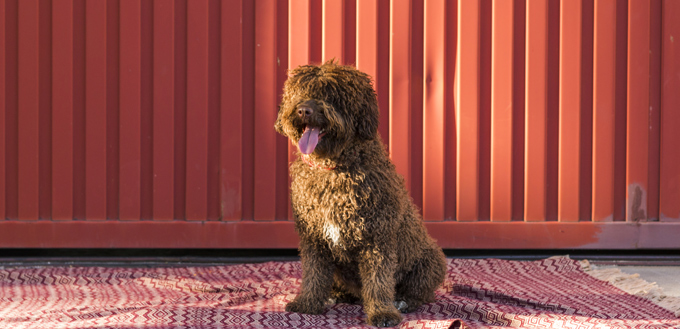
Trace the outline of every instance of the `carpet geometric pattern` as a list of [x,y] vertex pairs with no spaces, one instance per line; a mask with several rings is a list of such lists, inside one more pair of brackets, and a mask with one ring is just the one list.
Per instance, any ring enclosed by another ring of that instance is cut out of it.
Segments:
[[[310,315],[285,312],[285,306],[298,292],[301,280],[300,262],[270,262],[268,263],[205,267],[129,268],[79,267],[0,268],[0,328],[313,328],[368,328],[361,305],[331,304],[323,315]],[[446,282],[438,291],[436,302],[422,306],[417,312],[406,314],[399,328],[447,328],[451,327],[478,328],[680,328],[680,319],[671,312],[643,298],[628,294],[608,283],[594,278],[583,271],[578,261],[563,256],[531,262],[484,259],[449,259]]]

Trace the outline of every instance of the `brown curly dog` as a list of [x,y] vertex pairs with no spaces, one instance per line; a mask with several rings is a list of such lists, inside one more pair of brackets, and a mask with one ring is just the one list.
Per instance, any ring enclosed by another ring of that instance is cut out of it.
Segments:
[[417,209],[408,195],[403,179],[395,170],[378,134],[379,112],[371,78],[353,67],[338,65],[331,61],[320,66],[306,65],[292,70],[284,86],[283,98],[275,125],[276,130],[296,143],[300,151],[300,158],[291,164],[292,186],[292,202],[297,232],[300,237],[300,252],[303,272],[301,290],[298,296],[286,306],[286,311],[313,314],[323,313],[326,301],[363,303],[369,324],[382,327],[396,326],[401,320],[400,312],[412,312],[423,304],[435,301],[435,290],[443,282],[446,269],[445,257],[441,249],[427,233]]

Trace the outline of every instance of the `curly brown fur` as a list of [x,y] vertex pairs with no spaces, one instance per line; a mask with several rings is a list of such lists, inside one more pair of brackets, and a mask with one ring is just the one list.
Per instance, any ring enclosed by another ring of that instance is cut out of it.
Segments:
[[[292,70],[284,86],[284,94],[275,126],[276,130],[307,151],[304,162],[299,159],[292,163],[290,170],[292,177],[292,201],[297,231],[300,237],[300,252],[303,270],[300,294],[285,307],[287,311],[315,314],[323,312],[326,301],[330,299],[340,302],[362,301],[369,324],[383,327],[396,325],[402,320],[399,311],[410,312],[416,310],[420,305],[434,301],[434,291],[443,282],[446,268],[445,258],[441,249],[425,230],[418,211],[409,197],[402,178],[392,164],[377,132],[379,117],[376,95],[369,76],[352,67],[328,62],[320,66],[306,65]],[[318,144],[312,141],[318,134]]]

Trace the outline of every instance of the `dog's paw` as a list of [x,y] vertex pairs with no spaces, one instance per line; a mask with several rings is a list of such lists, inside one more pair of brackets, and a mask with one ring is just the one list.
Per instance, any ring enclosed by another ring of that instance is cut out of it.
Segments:
[[302,313],[309,314],[319,314],[323,313],[324,309],[324,305],[320,303],[313,303],[306,301],[300,299],[300,298],[296,298],[290,302],[286,305],[285,310],[288,312]]
[[368,316],[368,324],[378,327],[393,327],[399,324],[402,319],[400,314],[396,312],[378,312]]

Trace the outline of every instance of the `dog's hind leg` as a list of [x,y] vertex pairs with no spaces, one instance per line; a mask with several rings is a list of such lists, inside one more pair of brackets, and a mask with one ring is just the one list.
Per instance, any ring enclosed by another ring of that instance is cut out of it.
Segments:
[[399,310],[404,313],[409,313],[418,309],[422,304],[434,302],[435,298],[435,290],[443,283],[446,272],[446,261],[442,251],[438,248],[433,248],[425,251],[421,259],[417,261],[412,270],[405,274],[397,285],[395,303],[400,305]]

